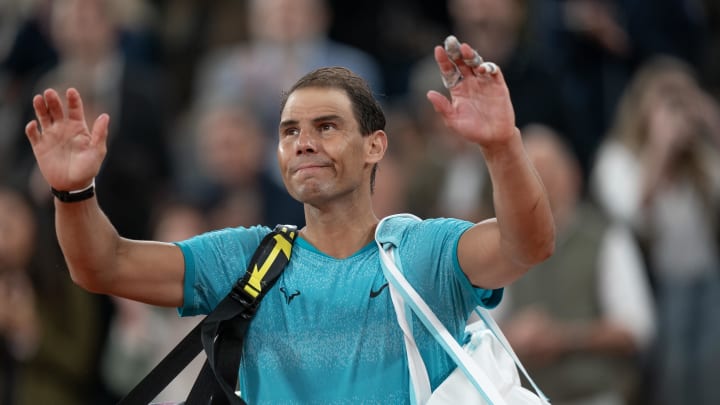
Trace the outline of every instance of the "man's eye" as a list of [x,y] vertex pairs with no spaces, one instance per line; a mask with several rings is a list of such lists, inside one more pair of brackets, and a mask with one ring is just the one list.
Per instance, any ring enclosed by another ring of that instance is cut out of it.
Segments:
[[300,133],[299,129],[295,128],[289,128],[284,131],[284,135],[287,136],[296,136]]
[[325,131],[327,131],[335,128],[335,126],[333,124],[329,123],[324,123],[320,125],[320,130]]

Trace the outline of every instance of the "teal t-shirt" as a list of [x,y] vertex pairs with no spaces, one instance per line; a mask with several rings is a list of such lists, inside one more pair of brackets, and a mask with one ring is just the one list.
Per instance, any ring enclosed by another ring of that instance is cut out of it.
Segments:
[[[348,258],[336,259],[319,251],[302,238],[298,236],[287,268],[264,298],[247,332],[240,367],[240,388],[244,399],[250,404],[409,404],[409,383],[404,343],[382,269],[377,246],[372,242]],[[398,254],[407,278],[453,335],[460,341],[468,315],[479,301],[490,308],[499,302],[503,291],[473,288],[459,266],[457,259],[457,245],[460,235],[473,224],[456,219],[432,219],[397,227]],[[209,313],[226,294],[244,271],[260,241],[271,230],[266,227],[226,229],[208,233],[178,243],[185,255],[185,275],[184,304],[180,311],[183,316]],[[456,366],[420,322],[414,320],[413,332],[434,389]]]

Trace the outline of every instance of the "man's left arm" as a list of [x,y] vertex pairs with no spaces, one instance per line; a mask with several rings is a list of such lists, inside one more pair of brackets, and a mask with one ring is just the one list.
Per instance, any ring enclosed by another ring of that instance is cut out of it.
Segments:
[[484,62],[468,44],[460,45],[454,37],[449,37],[444,48],[439,46],[435,48],[435,58],[451,95],[450,99],[434,91],[428,92],[428,98],[449,128],[467,140],[479,145],[486,161],[493,186],[493,195],[496,217],[476,224],[461,236],[458,246],[458,260],[464,272],[475,286],[491,289],[507,285],[525,273],[529,268],[550,256],[554,248],[555,232],[553,219],[545,189],[540,179],[525,153],[520,132],[515,125],[515,118],[507,87],[500,69],[492,62]]

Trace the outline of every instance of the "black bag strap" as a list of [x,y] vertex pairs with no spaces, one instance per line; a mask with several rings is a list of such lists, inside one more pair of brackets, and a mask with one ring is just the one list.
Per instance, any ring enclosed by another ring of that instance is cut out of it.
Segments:
[[274,230],[264,237],[254,254],[243,277],[236,282],[228,295],[139,383],[120,401],[117,405],[148,405],[204,348],[207,359],[188,397],[186,405],[241,405],[246,403],[235,394],[239,366],[244,336],[262,298],[273,285],[289,261],[292,251],[292,246],[297,234],[297,227],[290,225],[277,225]]

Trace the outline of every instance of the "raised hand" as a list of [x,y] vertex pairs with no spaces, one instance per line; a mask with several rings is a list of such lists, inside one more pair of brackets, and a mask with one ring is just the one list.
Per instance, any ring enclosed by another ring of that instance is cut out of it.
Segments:
[[33,99],[33,105],[37,119],[26,124],[25,132],[30,142],[40,170],[48,183],[55,189],[67,191],[83,189],[90,184],[99,171],[106,153],[106,142],[108,131],[109,116],[103,113],[95,120],[91,132],[88,128],[80,95],[77,90],[71,88],[66,91],[67,110],[65,109],[58,93],[52,89],[45,90],[42,95],[36,95]]
[[437,46],[433,52],[444,82],[451,95],[450,101],[443,95],[435,91],[428,92],[427,96],[437,112],[442,115],[445,125],[464,138],[485,147],[489,147],[497,143],[502,143],[516,134],[515,117],[508,90],[499,68],[493,63],[483,61],[474,49],[466,43],[461,44],[452,36],[447,38],[445,48]]

